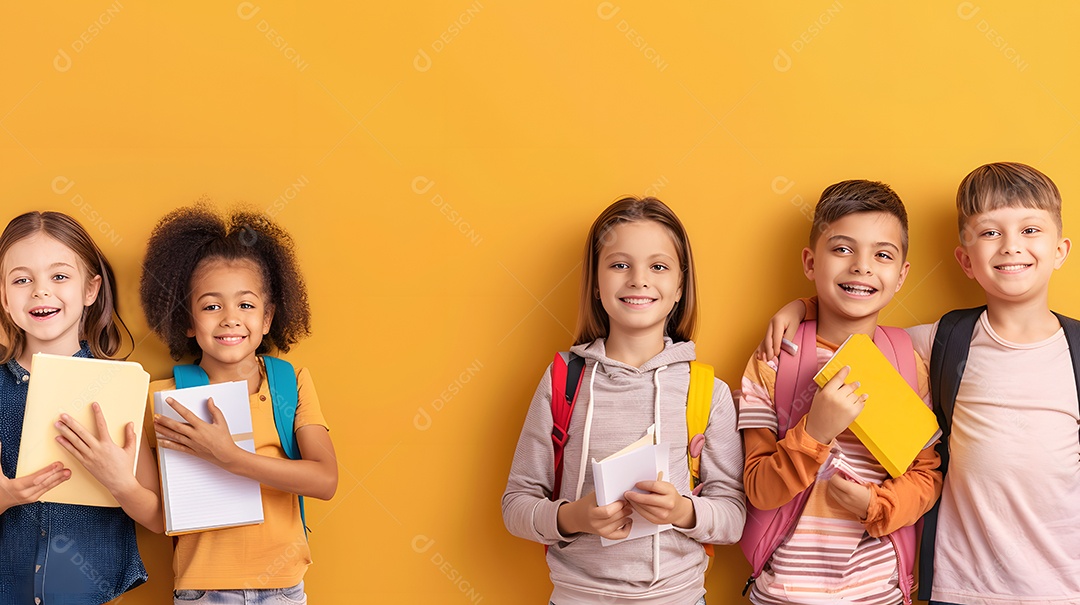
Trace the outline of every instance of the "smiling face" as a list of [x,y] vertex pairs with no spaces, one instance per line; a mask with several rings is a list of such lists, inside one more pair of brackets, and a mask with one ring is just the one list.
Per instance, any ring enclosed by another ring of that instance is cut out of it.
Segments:
[[1067,257],[1072,243],[1061,236],[1055,220],[1048,211],[1024,207],[1003,207],[975,215],[967,219],[964,231],[964,244],[956,249],[955,255],[966,275],[976,280],[985,292],[988,300],[1015,303],[1034,301],[1044,301],[1048,298],[1049,282],[1053,271],[1061,267]]
[[247,260],[228,260],[215,258],[202,261],[192,276],[191,311],[193,324],[186,335],[195,338],[203,354],[200,364],[206,369],[207,364],[220,368],[230,368],[252,363],[264,335],[269,332],[273,316],[273,310],[266,295],[261,272],[254,262]]
[[877,313],[888,304],[902,285],[909,267],[902,254],[902,228],[899,220],[889,213],[872,211],[849,214],[830,223],[827,229],[818,239],[813,249],[807,248],[803,251],[804,274],[816,284],[821,318],[819,325],[831,318],[856,323],[871,320],[876,324]]
[[597,279],[598,295],[609,319],[609,337],[655,335],[661,340],[667,319],[677,301],[682,297],[682,274],[676,248],[671,235],[665,227],[654,221],[645,220],[618,224],[606,236],[608,243],[602,247],[598,256]]
[[2,259],[3,285],[3,307],[15,325],[25,333],[26,346],[20,357],[20,363],[33,353],[44,352],[65,355],[71,355],[79,350],[79,334],[84,308],[96,300],[101,282],[101,276],[89,277],[74,251],[49,235],[39,232],[13,244]]

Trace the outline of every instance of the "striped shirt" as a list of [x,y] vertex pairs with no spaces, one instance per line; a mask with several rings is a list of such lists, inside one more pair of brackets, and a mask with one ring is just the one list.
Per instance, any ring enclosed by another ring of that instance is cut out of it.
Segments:
[[[759,467],[754,486],[747,484],[747,493],[781,493],[814,480],[806,506],[792,534],[776,551],[751,589],[750,600],[757,604],[816,603],[852,602],[873,605],[894,605],[903,599],[898,580],[897,554],[888,537],[874,537],[867,531],[875,516],[874,495],[867,520],[863,521],[827,497],[827,479],[840,470],[864,485],[881,486],[888,478],[888,474],[850,430],[845,430],[830,444],[820,444],[806,434],[804,419],[789,430],[783,443],[788,455],[778,456],[767,469]],[[760,434],[766,432],[775,445],[777,417],[773,401],[777,365],[775,359],[766,363],[751,359],[743,377],[738,429],[753,432],[754,443],[761,443]],[[830,358],[836,346],[819,339],[817,353],[819,368]],[[918,357],[920,395],[928,400],[928,386],[924,362]],[[781,447],[776,445],[771,451],[746,449],[748,468],[752,457],[773,455]],[[810,406],[809,400],[802,406],[796,401],[792,409]],[[936,493],[927,495],[931,503]]]

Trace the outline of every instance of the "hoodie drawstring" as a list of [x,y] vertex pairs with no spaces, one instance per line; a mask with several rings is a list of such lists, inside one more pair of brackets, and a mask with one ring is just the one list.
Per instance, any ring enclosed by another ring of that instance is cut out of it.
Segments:
[[[654,402],[654,443],[657,444],[661,443],[661,419],[660,396],[660,386],[659,373],[664,370],[669,366],[665,365],[654,370],[653,381],[655,389]],[[653,555],[654,573],[653,584],[658,583],[660,576],[660,533],[658,525],[653,537]],[[670,478],[666,477],[664,478],[670,480]]]
[[[577,485],[575,493],[575,501],[581,498],[586,474],[586,465],[589,459],[589,447],[594,407],[593,390],[597,369],[600,363],[594,361],[590,374],[588,393],[588,401]],[[654,443],[659,445],[661,437],[661,405],[659,373],[669,367],[665,365],[657,368],[653,371],[654,397]],[[652,583],[657,583],[660,578],[660,533],[658,527],[653,537],[653,561],[654,575]]]

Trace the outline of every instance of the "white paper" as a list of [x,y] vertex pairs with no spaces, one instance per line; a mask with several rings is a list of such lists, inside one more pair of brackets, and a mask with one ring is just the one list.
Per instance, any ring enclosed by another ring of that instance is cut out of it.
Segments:
[[[647,481],[656,481],[659,473],[663,472],[662,480],[667,480],[670,475],[668,466],[669,456],[669,446],[662,444],[653,444],[651,429],[646,436],[615,454],[599,462],[592,460],[592,468],[597,504],[603,506],[619,500],[623,500],[625,492],[632,491],[645,493],[635,487],[638,482]],[[629,536],[619,540],[612,540],[601,536],[602,546],[608,546],[670,529],[672,525],[668,524],[658,526],[648,521],[635,511],[631,513],[632,526]]]
[[[159,459],[167,535],[260,523],[264,522],[260,486],[258,481],[234,474],[190,454],[159,447]],[[239,381],[154,393],[155,412],[164,416],[185,422],[165,401],[170,396],[204,420],[211,420],[206,401],[211,397],[224,416],[233,436],[244,435],[248,437],[236,440],[237,445],[246,451],[254,453],[254,444],[247,381]]]

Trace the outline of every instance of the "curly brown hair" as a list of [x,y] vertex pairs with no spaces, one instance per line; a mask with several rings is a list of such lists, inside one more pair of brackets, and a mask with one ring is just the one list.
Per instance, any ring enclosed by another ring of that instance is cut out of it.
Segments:
[[173,358],[179,360],[186,354],[201,357],[201,351],[194,337],[186,336],[192,325],[191,307],[192,277],[201,263],[213,259],[252,261],[260,268],[267,297],[275,310],[269,333],[264,337],[257,353],[267,353],[275,349],[286,353],[293,344],[310,334],[310,311],[307,292],[295,253],[295,245],[287,232],[264,214],[247,210],[237,210],[223,217],[204,201],[194,206],[177,209],[164,216],[155,227],[148,241],[140,285],[141,303],[150,327],[167,345]]

